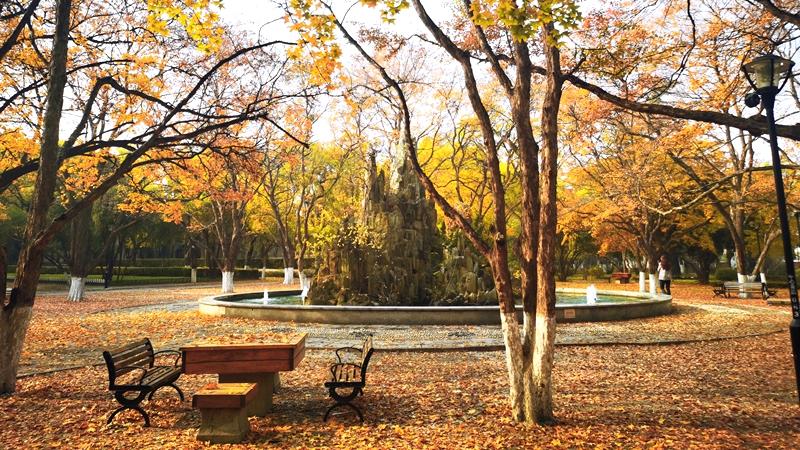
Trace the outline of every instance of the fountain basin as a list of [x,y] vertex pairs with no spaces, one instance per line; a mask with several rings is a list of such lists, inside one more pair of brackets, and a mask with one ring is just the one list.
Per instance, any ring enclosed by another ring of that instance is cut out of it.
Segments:
[[[272,304],[261,304],[257,302],[264,297],[262,291],[253,293],[229,294],[200,298],[199,303],[200,312],[207,315],[303,323],[353,324],[376,325],[492,325],[500,323],[497,305],[485,306],[351,306]],[[559,323],[625,320],[669,314],[672,310],[671,296],[663,295],[652,296],[645,293],[629,291],[612,291],[598,290],[598,304],[577,304],[565,303],[556,305],[556,319]],[[585,289],[559,288],[557,294],[574,297],[585,295]],[[301,290],[290,291],[270,291],[270,299],[300,295]],[[517,305],[518,317],[522,318],[522,307]]]

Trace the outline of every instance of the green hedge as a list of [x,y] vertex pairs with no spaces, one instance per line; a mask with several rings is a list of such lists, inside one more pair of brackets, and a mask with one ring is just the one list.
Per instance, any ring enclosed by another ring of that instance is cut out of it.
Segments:
[[[114,276],[115,280],[119,278],[134,277],[177,278],[189,280],[191,276],[191,269],[184,267],[130,267],[115,269]],[[234,279],[247,280],[259,279],[262,272],[258,269],[235,269]],[[197,277],[200,279],[216,279],[221,278],[221,272],[219,269],[197,268]],[[67,275],[53,267],[49,267],[42,271],[43,278],[48,279],[65,278]],[[284,274],[283,269],[266,269],[264,274],[268,277],[283,277]],[[89,274],[89,278],[102,278],[102,271],[98,267]],[[16,270],[8,270],[8,276],[13,278]]]
[[[172,267],[180,267],[187,266],[189,262],[184,258],[138,258],[135,263],[136,267],[157,267],[161,268]],[[273,269],[281,269],[283,266],[283,261],[281,257],[271,257],[267,259],[266,267]],[[253,258],[250,262],[251,267],[260,267],[262,263],[261,258]],[[307,267],[312,266],[314,262],[312,259],[305,259],[303,264]],[[245,263],[244,259],[237,260],[237,267],[244,267]],[[205,259],[197,258],[198,264],[205,264]]]

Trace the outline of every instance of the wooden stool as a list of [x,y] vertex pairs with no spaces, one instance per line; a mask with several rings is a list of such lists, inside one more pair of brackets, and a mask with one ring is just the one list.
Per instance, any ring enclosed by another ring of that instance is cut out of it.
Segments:
[[193,396],[193,406],[200,409],[202,417],[202,423],[197,435],[198,440],[214,443],[237,443],[242,441],[250,430],[247,414],[247,404],[255,398],[257,389],[256,384],[250,383],[221,383],[207,385]]

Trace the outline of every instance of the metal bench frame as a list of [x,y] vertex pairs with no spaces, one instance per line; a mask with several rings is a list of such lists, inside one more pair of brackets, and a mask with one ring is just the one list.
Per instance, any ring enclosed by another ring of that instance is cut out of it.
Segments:
[[[158,389],[168,386],[176,390],[181,400],[184,401],[184,395],[178,386],[174,384],[181,374],[180,364],[181,356],[180,352],[173,350],[155,352],[148,337],[117,348],[104,351],[103,355],[109,374],[109,390],[114,393],[114,397],[121,406],[112,412],[107,421],[109,425],[117,414],[127,409],[136,410],[144,419],[146,428],[150,426],[149,416],[139,405],[146,398],[151,400],[153,395]],[[156,356],[161,354],[177,356],[172,366],[155,365]],[[117,384],[117,377],[139,370],[141,374],[135,382]],[[135,395],[129,397],[130,392]]]
[[[354,410],[362,423],[364,421],[362,413],[358,407],[351,403],[356,397],[363,394],[363,389],[366,383],[366,376],[368,365],[374,350],[372,344],[372,336],[370,335],[365,340],[362,348],[360,349],[353,347],[344,347],[336,350],[337,362],[331,365],[330,370],[332,376],[330,381],[325,382],[325,387],[328,388],[330,396],[336,403],[328,408],[322,421],[326,422],[331,412],[338,407],[346,406]],[[347,352],[360,354],[360,363],[343,361],[342,354]],[[351,390],[341,395],[337,389]],[[349,375],[358,373],[359,377],[350,379]]]

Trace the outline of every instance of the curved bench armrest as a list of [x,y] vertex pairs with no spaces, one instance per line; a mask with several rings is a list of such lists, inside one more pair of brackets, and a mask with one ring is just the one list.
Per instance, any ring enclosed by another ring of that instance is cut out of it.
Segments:
[[154,358],[160,354],[171,355],[175,356],[174,365],[174,367],[178,367],[179,364],[181,360],[182,355],[180,351],[174,350],[163,350],[161,351],[155,352],[153,355]]
[[360,348],[350,347],[343,347],[335,350],[336,356],[339,363],[343,363],[342,356],[339,352],[350,353],[356,353],[360,355],[362,351]]

